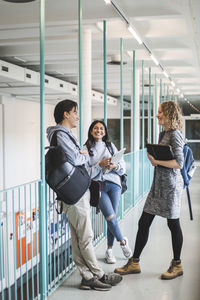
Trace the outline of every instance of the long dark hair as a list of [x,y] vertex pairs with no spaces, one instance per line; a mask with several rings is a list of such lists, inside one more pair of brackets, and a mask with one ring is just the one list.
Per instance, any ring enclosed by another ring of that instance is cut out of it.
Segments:
[[95,144],[95,140],[92,135],[91,132],[96,124],[99,123],[100,123],[104,126],[105,132],[105,136],[101,139],[105,142],[106,146],[110,144],[111,144],[109,140],[108,132],[106,124],[101,120],[96,120],[92,122],[89,128],[88,133],[88,138],[85,144],[88,150],[89,155],[92,156],[94,155],[92,150],[91,149]]

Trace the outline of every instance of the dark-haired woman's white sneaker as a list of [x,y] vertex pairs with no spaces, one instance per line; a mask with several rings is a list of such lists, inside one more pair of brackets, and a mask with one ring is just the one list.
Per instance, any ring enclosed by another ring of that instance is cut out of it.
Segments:
[[116,258],[114,257],[112,249],[107,248],[109,249],[106,250],[105,257],[105,262],[108,264],[115,264],[116,262]]
[[132,257],[133,254],[130,248],[128,243],[128,239],[125,237],[124,236],[125,245],[120,245],[121,248],[126,259],[127,258],[128,259]]

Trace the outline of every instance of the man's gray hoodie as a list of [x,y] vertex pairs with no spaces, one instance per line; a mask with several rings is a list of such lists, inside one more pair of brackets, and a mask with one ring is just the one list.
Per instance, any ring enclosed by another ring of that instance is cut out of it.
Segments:
[[[78,151],[80,150],[78,142],[75,136],[73,136],[72,132],[65,127],[61,125],[57,125],[55,126],[51,126],[47,128],[47,137],[50,143],[52,137],[54,132],[58,130],[62,130],[57,133],[57,144],[61,146],[65,151],[68,157],[70,163],[76,166],[85,164],[88,161],[89,157],[87,154],[82,154]],[[69,134],[76,142],[76,146],[75,144],[68,135]]]

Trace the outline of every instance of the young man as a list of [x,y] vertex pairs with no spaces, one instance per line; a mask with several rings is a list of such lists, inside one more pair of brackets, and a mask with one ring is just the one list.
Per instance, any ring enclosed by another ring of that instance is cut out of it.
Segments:
[[[74,261],[82,277],[80,288],[86,290],[91,289],[104,291],[112,289],[111,287],[119,283],[122,279],[121,275],[112,273],[106,275],[98,263],[96,257],[92,242],[93,238],[93,234],[90,216],[90,205],[89,203],[90,193],[88,189],[80,200],[74,205],[70,205],[63,203],[63,211],[67,214],[71,235],[72,246],[74,257]],[[50,142],[54,132],[58,130],[63,130],[57,132],[57,144],[61,146],[65,151],[70,162],[74,165],[81,165],[87,162],[89,158],[88,154],[86,150],[80,150],[77,140],[72,134],[71,129],[76,127],[79,117],[77,110],[77,103],[70,100],[63,100],[57,104],[54,111],[54,115],[56,126],[47,127],[47,137]],[[76,145],[69,136],[70,134],[75,141]]]

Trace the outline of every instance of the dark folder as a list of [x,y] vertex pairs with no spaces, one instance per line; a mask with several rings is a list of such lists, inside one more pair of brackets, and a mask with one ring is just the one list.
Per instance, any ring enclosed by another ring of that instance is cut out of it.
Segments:
[[148,144],[146,145],[147,149],[147,152],[155,158],[153,159],[160,160],[170,160],[174,159],[174,155],[172,149],[170,145],[152,144]]

